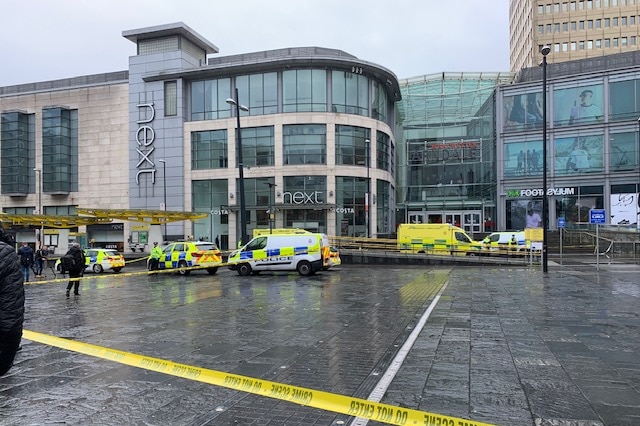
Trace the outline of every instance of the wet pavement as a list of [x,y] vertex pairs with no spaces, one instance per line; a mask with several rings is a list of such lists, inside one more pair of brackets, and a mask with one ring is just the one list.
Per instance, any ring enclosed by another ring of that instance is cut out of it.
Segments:
[[[64,297],[65,282],[26,285],[27,305],[25,329],[180,363],[367,399],[444,284],[444,290],[412,347],[382,398],[383,403],[494,424],[505,425],[640,425],[640,267],[626,264],[595,264],[585,259],[552,266],[546,276],[538,268],[489,266],[477,267],[347,265],[306,278],[293,274],[265,274],[245,278],[225,269],[212,276],[201,270],[184,277],[171,274],[147,275],[136,265],[122,270],[143,275],[112,274],[88,275],[81,285],[81,296]],[[353,417],[141,369],[25,340],[10,373],[0,379],[0,425],[66,424],[213,425],[321,425],[354,424]]]

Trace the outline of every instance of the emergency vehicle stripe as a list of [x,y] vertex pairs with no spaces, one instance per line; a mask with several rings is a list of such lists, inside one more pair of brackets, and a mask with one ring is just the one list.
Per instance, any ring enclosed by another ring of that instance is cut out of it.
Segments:
[[491,426],[490,424],[384,404],[373,401],[260,379],[173,362],[168,360],[160,359],[67,339],[23,329],[23,338],[36,342],[135,367],[240,391],[342,414],[369,419],[379,422],[396,425],[420,425],[424,426],[441,425]]

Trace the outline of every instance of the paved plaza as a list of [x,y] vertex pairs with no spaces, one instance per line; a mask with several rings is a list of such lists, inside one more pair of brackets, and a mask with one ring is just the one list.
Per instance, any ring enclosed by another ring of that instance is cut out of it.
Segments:
[[[385,388],[381,403],[470,420],[467,424],[612,426],[640,424],[640,268],[633,264],[595,264],[587,259],[552,262],[548,275],[536,268],[492,265],[478,267],[346,265],[307,278],[292,274],[264,274],[244,278],[223,268],[214,277],[200,270],[185,277],[170,274],[146,275],[141,267],[129,266],[120,274],[87,275],[81,286],[81,296],[65,298],[64,283],[31,283],[26,287],[27,305],[25,329],[36,332],[189,365],[365,399],[372,393],[429,307],[433,308],[396,374]],[[68,424],[151,425],[318,425],[359,424],[347,415],[150,371],[24,339],[12,371],[0,380],[0,425]]]

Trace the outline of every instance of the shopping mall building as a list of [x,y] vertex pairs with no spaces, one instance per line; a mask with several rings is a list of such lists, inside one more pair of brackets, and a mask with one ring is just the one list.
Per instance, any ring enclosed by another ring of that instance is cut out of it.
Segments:
[[[537,67],[514,73],[445,73],[400,80],[389,70],[339,50],[315,47],[282,49],[229,56],[217,56],[218,48],[184,24],[178,23],[122,32],[137,47],[126,71],[12,86],[0,87],[0,130],[1,184],[0,205],[5,214],[75,215],[78,209],[139,210],[203,213],[203,219],[170,222],[160,230],[166,240],[193,238],[218,241],[223,249],[235,247],[241,233],[239,208],[243,192],[247,228],[298,227],[340,236],[393,237],[398,222],[458,224],[477,238],[494,230],[515,230],[534,225],[540,215],[542,187],[541,69]],[[548,185],[550,192],[550,229],[554,229],[561,218],[568,227],[588,222],[589,208],[606,208],[609,224],[637,225],[639,181],[638,122],[640,95],[640,51],[556,64],[549,54],[548,81]],[[54,229],[45,230],[44,243],[62,248],[74,237],[104,247],[128,249],[128,239],[150,227],[143,221],[115,220],[110,223],[83,225],[69,235]],[[18,240],[36,243],[34,228],[13,226]],[[238,156],[238,127],[242,149]]]

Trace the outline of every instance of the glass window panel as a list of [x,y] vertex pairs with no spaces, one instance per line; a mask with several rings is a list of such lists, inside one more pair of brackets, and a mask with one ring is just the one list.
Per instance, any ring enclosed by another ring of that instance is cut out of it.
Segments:
[[301,125],[287,125],[283,126],[283,163],[286,165],[303,164],[326,164],[326,128],[324,124],[303,124]]
[[228,143],[226,130],[215,130],[211,131],[192,132],[191,137],[192,163],[193,170],[228,168]]
[[601,108],[603,99],[603,93],[602,84],[563,89],[553,90],[555,112],[554,113],[554,123],[558,126],[584,124],[588,124],[602,121],[603,117]]
[[504,144],[504,164],[505,176],[536,176],[542,174],[542,160],[541,156],[542,150],[542,141],[524,141],[522,142],[510,142]]
[[555,155],[554,162],[555,175],[566,175],[597,172],[601,172],[604,168],[603,155],[604,147],[602,134],[592,136],[584,136],[564,138],[556,138],[554,142],[554,151]]
[[638,150],[638,136],[637,132],[624,132],[610,135],[610,167],[612,171],[634,170],[638,165],[637,160],[639,155]]
[[609,87],[610,91],[610,120],[624,120],[637,118],[636,95],[635,97],[637,80],[628,80],[626,81],[612,82]]

